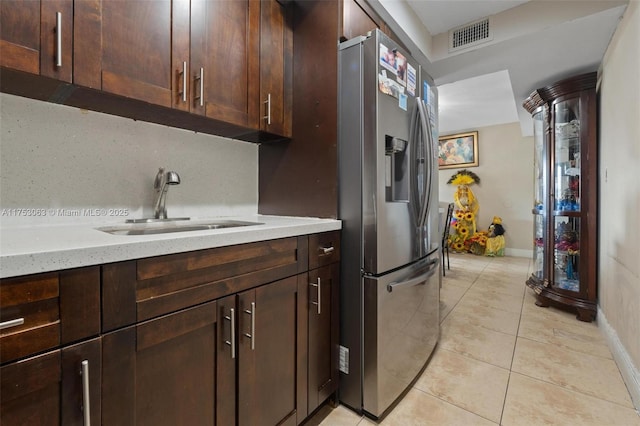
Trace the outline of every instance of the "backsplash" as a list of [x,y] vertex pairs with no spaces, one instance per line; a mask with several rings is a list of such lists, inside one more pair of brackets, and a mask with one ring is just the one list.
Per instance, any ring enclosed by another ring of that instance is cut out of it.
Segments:
[[109,115],[0,93],[0,226],[85,222],[90,223],[122,222],[126,218],[152,217],[156,193],[152,186],[159,166],[180,174],[181,184],[169,187],[166,204],[168,217],[205,217],[256,214],[258,201],[258,145]]

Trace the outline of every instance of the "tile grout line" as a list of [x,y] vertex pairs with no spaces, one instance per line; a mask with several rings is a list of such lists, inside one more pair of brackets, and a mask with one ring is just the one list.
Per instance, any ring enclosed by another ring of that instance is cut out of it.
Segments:
[[[515,339],[511,362],[509,369],[509,373],[506,386],[503,403],[502,411],[500,416],[500,420],[499,424],[502,425],[502,423],[506,406],[507,397],[509,389],[510,382],[513,371],[512,369],[515,356],[515,353],[518,342],[520,327],[524,310],[525,297],[526,295],[523,290],[523,293],[517,330],[516,331],[516,339]],[[525,272],[525,282],[527,277],[526,276],[530,268],[530,264],[531,260],[530,259],[527,268],[527,272]]]
[[479,417],[491,422],[492,423],[496,424],[494,421],[478,413],[469,410],[456,404],[441,398],[441,397],[432,394],[419,388],[414,387],[411,389],[413,389],[422,393],[430,397],[437,399],[442,402],[452,406]]

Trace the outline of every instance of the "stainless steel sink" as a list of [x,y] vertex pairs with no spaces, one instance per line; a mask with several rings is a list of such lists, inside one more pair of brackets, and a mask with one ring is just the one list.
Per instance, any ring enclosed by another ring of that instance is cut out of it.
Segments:
[[208,230],[224,229],[229,228],[261,225],[264,223],[227,220],[215,220],[217,221],[199,222],[177,221],[172,221],[133,223],[125,225],[95,228],[98,230],[115,235],[149,235],[169,233]]

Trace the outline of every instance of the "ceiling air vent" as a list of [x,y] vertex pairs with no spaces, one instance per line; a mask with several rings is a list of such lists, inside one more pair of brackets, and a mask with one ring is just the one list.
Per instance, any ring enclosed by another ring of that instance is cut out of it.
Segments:
[[454,51],[470,47],[487,42],[493,39],[493,36],[490,29],[490,21],[488,17],[479,21],[474,22],[458,28],[449,31],[449,51]]

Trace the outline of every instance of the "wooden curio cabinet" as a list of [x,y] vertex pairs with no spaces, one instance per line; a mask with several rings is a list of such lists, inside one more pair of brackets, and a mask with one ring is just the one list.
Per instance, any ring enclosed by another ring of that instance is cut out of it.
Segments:
[[534,131],[534,200],[533,204],[534,228],[533,273],[526,283],[537,293],[537,305],[546,307],[552,304],[575,310],[580,321],[593,321],[596,315],[597,241],[597,175],[598,160],[596,120],[596,72],[567,79],[533,92],[522,105],[533,115]]

